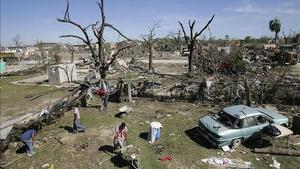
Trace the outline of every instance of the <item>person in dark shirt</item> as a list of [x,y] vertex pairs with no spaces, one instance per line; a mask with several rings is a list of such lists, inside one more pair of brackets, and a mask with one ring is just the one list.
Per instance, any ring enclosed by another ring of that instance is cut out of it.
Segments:
[[36,133],[36,130],[32,129],[28,130],[26,130],[21,136],[21,138],[20,138],[22,142],[26,145],[27,150],[27,154],[28,156],[32,156],[35,152],[33,150],[33,145],[34,139],[36,135],[37,131]]

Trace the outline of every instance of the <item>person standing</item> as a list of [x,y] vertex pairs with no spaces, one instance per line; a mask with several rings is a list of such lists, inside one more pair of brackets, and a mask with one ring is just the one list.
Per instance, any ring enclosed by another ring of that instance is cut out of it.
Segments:
[[148,141],[151,145],[152,144],[156,141],[154,140],[159,140],[161,135],[161,130],[162,126],[160,122],[151,122],[150,125],[148,136]]
[[26,145],[27,153],[28,156],[32,156],[35,152],[33,150],[33,143],[35,139],[36,133],[37,133],[36,130],[32,129],[28,130],[26,130],[21,136],[21,138],[20,138],[22,142]]
[[122,149],[125,145],[125,140],[127,143],[127,134],[128,130],[125,123],[123,123],[125,122],[121,123],[121,125],[116,127],[114,134],[113,143],[115,148],[120,149]]
[[98,94],[101,98],[102,96],[103,104],[103,111],[107,112],[106,111],[108,110],[109,94],[109,85],[107,81],[102,79],[99,82],[99,89]]
[[74,115],[73,128],[75,132],[84,132],[85,130],[85,126],[82,125],[80,121],[80,114],[79,109],[80,108],[76,107],[74,109]]

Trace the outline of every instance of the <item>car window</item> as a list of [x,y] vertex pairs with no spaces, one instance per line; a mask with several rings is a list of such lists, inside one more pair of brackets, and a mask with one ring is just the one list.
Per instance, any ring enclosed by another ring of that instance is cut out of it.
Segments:
[[243,123],[244,119],[239,119],[237,124],[238,128],[243,128]]
[[219,118],[217,119],[228,128],[234,129],[235,128],[240,128],[237,125],[237,124],[239,121],[240,120],[236,117],[230,115],[225,112],[222,111],[218,113]]
[[261,115],[257,115],[259,116],[255,116],[256,120],[258,124],[264,124],[268,123],[268,120],[265,116]]
[[251,116],[253,117],[248,117],[244,119],[243,128],[250,127],[257,125],[257,123],[255,117]]

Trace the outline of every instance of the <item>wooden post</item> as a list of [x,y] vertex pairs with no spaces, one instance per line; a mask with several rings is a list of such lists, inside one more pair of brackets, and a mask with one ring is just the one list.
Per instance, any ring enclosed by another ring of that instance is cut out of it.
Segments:
[[132,92],[131,87],[131,81],[129,81],[127,82],[128,90],[128,102],[131,103],[132,101],[132,94],[131,90]]
[[297,89],[296,91],[297,85],[295,83],[294,87],[293,98],[292,103],[293,107],[295,104],[295,100]]

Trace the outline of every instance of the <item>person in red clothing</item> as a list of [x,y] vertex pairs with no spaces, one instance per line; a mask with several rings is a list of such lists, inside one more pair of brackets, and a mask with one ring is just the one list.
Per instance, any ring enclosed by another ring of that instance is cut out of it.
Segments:
[[128,130],[125,123],[123,123],[125,122],[121,123],[121,125],[116,127],[114,134],[113,143],[115,148],[118,149],[122,149],[124,145],[124,142],[127,141],[127,134]]

